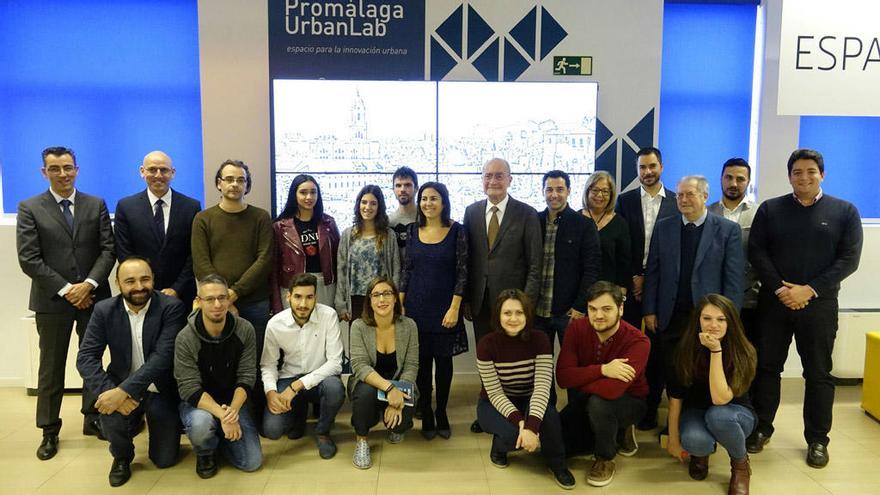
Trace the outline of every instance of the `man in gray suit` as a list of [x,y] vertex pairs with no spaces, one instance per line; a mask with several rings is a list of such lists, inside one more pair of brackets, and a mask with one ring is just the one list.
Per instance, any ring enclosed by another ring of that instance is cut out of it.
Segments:
[[[29,309],[35,312],[40,350],[36,423],[43,431],[43,439],[37,453],[38,459],[47,460],[57,453],[61,420],[59,415],[64,388],[65,365],[72,328],[75,321],[78,337],[82,340],[95,302],[110,296],[108,276],[115,262],[113,234],[108,210],[103,199],[85,194],[75,189],[75,179],[79,170],[73,151],[63,147],[49,147],[42,152],[42,173],[50,183],[49,190],[19,203],[17,218],[17,251],[21,268],[32,280],[29,303]],[[84,387],[81,410],[85,417],[83,434],[101,436],[97,412],[94,407],[95,396]]]
[[[468,264],[468,286],[463,315],[474,323],[475,343],[490,331],[491,310],[498,295],[503,289],[519,289],[524,291],[533,302],[537,301],[540,289],[543,249],[543,239],[537,211],[532,207],[509,196],[507,192],[512,180],[509,163],[501,158],[493,158],[484,165],[482,171],[483,189],[487,198],[469,205],[465,212],[463,224],[468,234],[469,251]],[[476,420],[471,426],[471,431],[477,433],[482,431]]]

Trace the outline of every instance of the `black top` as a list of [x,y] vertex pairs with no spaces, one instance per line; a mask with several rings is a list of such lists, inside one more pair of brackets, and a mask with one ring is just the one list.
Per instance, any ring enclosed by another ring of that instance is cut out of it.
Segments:
[[392,380],[397,370],[397,364],[396,351],[389,353],[384,353],[377,351],[376,356],[376,363],[373,369],[386,380]]
[[631,242],[629,228],[625,219],[620,214],[616,214],[603,228],[598,231],[601,251],[601,261],[599,279],[612,282],[619,286],[629,290],[632,282],[631,256]]
[[322,273],[319,252],[319,239],[318,232],[317,217],[313,216],[311,220],[307,221],[302,221],[294,217],[295,226],[305,253],[306,261],[305,271],[308,273]]
[[[668,393],[670,397],[682,400],[682,409],[697,409],[708,410],[713,404],[709,384],[709,349],[700,348],[701,356],[698,362],[696,375],[692,384],[686,387],[681,384],[680,379],[676,376],[669,380],[667,387]],[[741,395],[733,397],[728,404],[737,404],[754,411],[747,392]],[[725,354],[725,375],[729,382],[732,365]]]
[[691,284],[695,260],[703,229],[705,222],[699,226],[689,222],[688,224],[681,223],[681,232],[680,267],[678,289],[674,309],[675,312],[689,312],[693,307],[693,292],[691,288]]

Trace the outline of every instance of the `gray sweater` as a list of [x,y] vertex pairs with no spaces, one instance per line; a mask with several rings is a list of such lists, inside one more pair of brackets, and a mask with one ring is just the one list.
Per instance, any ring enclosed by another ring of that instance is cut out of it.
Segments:
[[[375,370],[377,354],[376,335],[376,328],[368,325],[361,319],[357,319],[352,323],[350,331],[350,348],[352,373],[348,381],[349,394],[353,391],[357,383],[362,381]],[[418,332],[416,324],[413,320],[405,316],[400,316],[395,325],[395,349],[397,361],[397,368],[393,379],[411,383],[415,386],[419,363],[419,355]]]

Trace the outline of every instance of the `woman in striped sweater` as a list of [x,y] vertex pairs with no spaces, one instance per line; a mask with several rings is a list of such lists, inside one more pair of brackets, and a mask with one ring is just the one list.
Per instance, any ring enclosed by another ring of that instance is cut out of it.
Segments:
[[559,415],[549,400],[553,369],[552,348],[544,332],[532,331],[533,307],[528,297],[520,290],[510,289],[501,292],[494,306],[492,325],[494,331],[483,337],[477,345],[477,364],[483,386],[477,408],[478,421],[485,432],[493,434],[490,460],[494,466],[505,469],[508,465],[507,452],[521,448],[533,453],[539,446],[558,485],[566,489],[573,489],[576,481],[566,465]]

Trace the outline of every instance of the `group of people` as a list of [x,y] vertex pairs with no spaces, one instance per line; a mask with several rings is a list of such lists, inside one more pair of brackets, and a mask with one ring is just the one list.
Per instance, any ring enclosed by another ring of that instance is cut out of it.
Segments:
[[[752,169],[744,159],[730,159],[721,167],[722,200],[707,207],[709,184],[703,176],[683,176],[674,192],[663,186],[661,152],[655,148],[642,148],[636,157],[640,188],[620,194],[610,173],[591,174],[578,212],[569,205],[570,179],[563,170],[548,171],[541,182],[547,207],[541,212],[507,194],[513,178],[507,161],[494,158],[482,165],[484,199],[467,206],[462,223],[452,220],[448,188],[438,181],[419,184],[415,171],[400,167],[391,180],[400,207],[389,215],[380,186],[365,185],[354,200],[353,225],[340,234],[334,218],[324,213],[320,185],[312,175],[296,175],[278,218],[244,201],[253,181],[246,163],[223,161],[214,177],[221,201],[204,211],[197,201],[169,188],[175,173],[170,157],[158,150],[147,155],[139,169],[147,190],[119,201],[113,227],[104,201],[74,189],[79,166],[71,149],[56,147],[44,149],[42,170],[50,190],[19,204],[17,238],[20,265],[32,281],[30,307],[35,313],[41,345],[36,425],[44,431],[37,456],[45,461],[57,453],[66,351],[74,324],[81,343],[76,365],[83,377],[83,433],[109,439],[113,462],[108,480],[116,487],[130,479],[134,437],[146,415],[150,458],[158,468],[177,463],[181,424],[197,456],[196,472],[205,479],[217,473],[217,451],[239,470],[258,470],[262,460],[259,436],[301,438],[305,433],[310,403],[318,417],[314,430],[318,454],[328,460],[338,452],[330,430],[348,394],[356,440],[351,462],[360,469],[372,466],[368,432],[382,421],[390,443],[398,443],[418,418],[424,439],[449,438],[452,432],[447,412],[455,356],[468,350],[464,319],[473,321],[481,390],[471,431],[492,433],[491,463],[506,468],[510,450],[541,451],[560,487],[575,487],[566,456],[591,453],[596,457],[586,477],[589,485],[605,486],[614,478],[616,454],[631,456],[639,450],[634,429],[658,428],[658,408],[665,387],[669,398],[667,451],[687,463],[694,480],[707,477],[709,455],[720,442],[731,458],[731,493],[749,493],[749,453],[758,453],[770,439],[779,398],[780,375],[792,336],[797,340],[806,379],[804,410],[808,465],[827,465],[834,387],[830,373],[840,281],[857,269],[862,240],[861,221],[854,205],[821,192],[825,161],[817,151],[796,149],[787,163],[792,193],[755,205],[747,198]],[[116,261],[119,296],[111,298],[107,279]],[[567,390],[567,405],[557,413],[556,385]],[[350,322],[348,352],[343,345],[344,322]],[[101,358],[108,347],[112,361],[105,367]],[[561,345],[554,372],[554,344]]]

